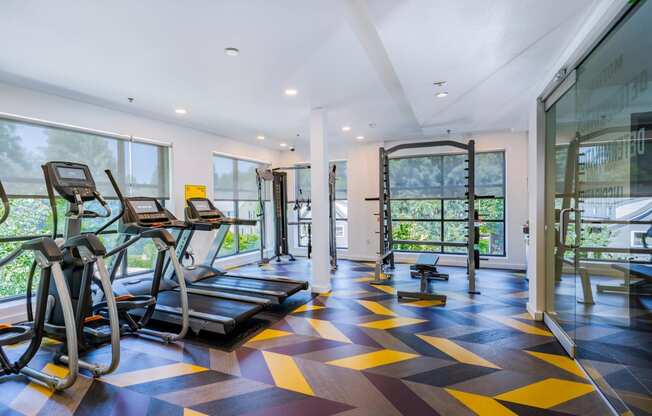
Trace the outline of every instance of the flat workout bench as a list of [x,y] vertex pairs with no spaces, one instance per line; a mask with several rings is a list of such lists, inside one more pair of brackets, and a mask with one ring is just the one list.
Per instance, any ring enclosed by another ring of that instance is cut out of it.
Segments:
[[428,286],[429,280],[433,279],[442,280],[448,280],[448,275],[442,274],[437,271],[436,266],[440,257],[433,254],[420,254],[416,263],[410,267],[412,278],[420,278],[420,289],[418,292],[402,291],[398,291],[397,295],[399,299],[404,298],[409,298],[423,300],[436,300],[445,304],[447,299],[446,295],[442,295],[430,292]]
[[411,277],[420,279],[423,272],[428,280],[449,280],[449,274],[439,273],[437,269],[437,265],[439,260],[439,256],[429,253],[427,254],[420,254],[417,258],[415,264],[410,266]]

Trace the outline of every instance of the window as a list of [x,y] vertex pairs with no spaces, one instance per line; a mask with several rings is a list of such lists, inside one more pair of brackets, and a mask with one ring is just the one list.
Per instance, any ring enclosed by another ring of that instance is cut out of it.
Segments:
[[[338,249],[348,249],[348,211],[347,188],[347,161],[335,161],[330,163],[331,170],[334,165],[336,170],[335,185],[335,208],[336,218],[335,229],[336,245]],[[310,169],[297,169],[295,177],[295,198],[301,201],[310,199],[311,192],[310,183]],[[297,226],[297,245],[300,247],[307,247],[308,243],[308,234],[309,226],[305,224]],[[294,213],[298,222],[311,220],[311,212],[304,206],[297,210],[294,209],[294,204],[290,204],[289,210]],[[309,166],[307,165],[296,165],[299,166]]]
[[[258,190],[256,176],[256,169],[264,169],[269,166],[266,164],[217,155],[214,158],[214,198],[216,207],[222,211],[226,216],[248,219],[259,220],[260,207],[258,199]],[[219,252],[219,257],[224,257],[241,253],[251,252],[260,249],[260,234],[259,226],[249,226],[240,225],[231,227]],[[263,189],[263,199],[266,212],[270,212],[269,204],[270,204],[266,189]]]
[[[52,124],[37,124],[7,119],[0,119],[0,151],[1,179],[10,197],[11,214],[6,223],[0,226],[0,256],[4,256],[27,239],[51,234],[51,214],[41,168],[42,163],[53,160],[65,160],[87,164],[90,168],[99,190],[108,199],[114,213],[118,211],[118,202],[104,170],[110,169],[126,195],[150,196],[157,198],[164,204],[169,198],[169,147],[127,140],[121,138],[59,127]],[[24,293],[27,275],[32,258],[26,254],[0,271],[0,298],[12,297]],[[144,241],[128,249],[128,260],[120,271],[122,275],[152,268],[155,251],[152,244]],[[117,224],[100,237],[108,247],[113,246],[117,240]],[[67,203],[61,199],[57,199],[59,218],[58,229],[63,232]],[[92,231],[106,220],[83,220],[84,231]]]
[[[397,240],[410,241],[410,243],[394,244],[397,251],[419,252],[424,251],[442,253],[466,253],[466,247],[445,247],[428,244],[419,244],[419,242],[466,242],[466,220],[467,216],[465,199],[466,187],[466,154],[445,154],[441,155],[413,156],[390,159],[390,179],[393,238]],[[493,196],[493,199],[476,199],[476,208],[479,212],[480,220],[480,254],[487,256],[505,256],[505,164],[504,151],[476,153],[476,196]]]

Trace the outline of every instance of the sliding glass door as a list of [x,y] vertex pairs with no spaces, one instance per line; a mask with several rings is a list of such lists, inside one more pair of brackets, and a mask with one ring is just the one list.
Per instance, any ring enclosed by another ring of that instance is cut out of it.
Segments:
[[545,103],[546,155],[546,238],[547,320],[568,352],[575,357],[619,413],[652,414],[652,86],[650,81],[652,66],[652,2],[641,2],[627,13],[589,55],[573,71]]

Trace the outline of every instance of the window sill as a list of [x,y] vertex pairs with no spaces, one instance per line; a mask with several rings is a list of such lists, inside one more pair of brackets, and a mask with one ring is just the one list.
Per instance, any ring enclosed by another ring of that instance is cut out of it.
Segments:
[[27,320],[27,315],[25,305],[25,298],[20,298],[10,301],[0,303],[0,322],[5,323],[9,323],[13,324]]

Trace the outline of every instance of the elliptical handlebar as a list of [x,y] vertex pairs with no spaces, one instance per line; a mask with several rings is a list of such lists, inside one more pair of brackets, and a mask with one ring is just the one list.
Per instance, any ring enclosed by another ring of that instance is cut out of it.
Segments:
[[[124,197],[112,173],[109,169],[106,169],[105,172],[115,192],[119,202],[119,207],[118,214],[109,221],[96,230],[94,234],[98,235],[109,227],[117,221],[123,216],[125,208],[124,201]],[[110,216],[111,211],[103,197],[97,193],[100,203],[104,202],[109,211],[109,215],[106,217]]]
[[49,171],[46,165],[41,165],[44,175],[45,183],[49,201],[52,212],[53,225],[52,238],[55,239],[57,238],[58,230],[58,215],[56,205],[56,201],[53,188],[52,181],[50,176]]

